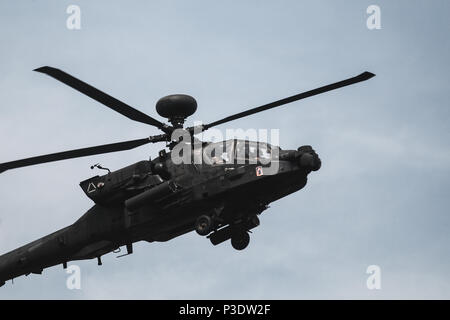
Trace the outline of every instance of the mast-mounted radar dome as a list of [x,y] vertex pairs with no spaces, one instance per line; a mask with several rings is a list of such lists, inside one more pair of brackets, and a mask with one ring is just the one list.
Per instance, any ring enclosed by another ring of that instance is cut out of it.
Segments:
[[158,101],[156,105],[156,109],[159,115],[168,119],[175,128],[181,128],[186,118],[195,113],[197,108],[197,104],[196,100],[192,97],[188,95],[182,94],[176,94],[172,95],[169,95],[162,98]]

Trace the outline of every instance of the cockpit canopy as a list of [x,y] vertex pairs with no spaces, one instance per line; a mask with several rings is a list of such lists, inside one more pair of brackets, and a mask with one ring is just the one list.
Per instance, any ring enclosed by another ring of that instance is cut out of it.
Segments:
[[203,162],[210,165],[239,164],[268,164],[273,160],[278,158],[280,148],[276,146],[273,146],[267,143],[253,141],[232,139],[215,143],[211,143],[203,147],[202,152],[194,152],[196,159],[203,155]]

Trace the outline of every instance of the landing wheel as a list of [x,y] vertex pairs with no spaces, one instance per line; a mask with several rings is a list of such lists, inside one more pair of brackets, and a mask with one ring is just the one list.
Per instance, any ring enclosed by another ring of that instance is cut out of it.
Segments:
[[210,217],[206,215],[201,215],[197,220],[195,225],[195,229],[198,234],[202,236],[208,235],[212,230],[212,227],[213,223],[211,217]]
[[241,250],[245,249],[248,245],[250,241],[250,237],[247,231],[241,231],[237,233],[232,235],[231,240],[232,247],[237,250]]

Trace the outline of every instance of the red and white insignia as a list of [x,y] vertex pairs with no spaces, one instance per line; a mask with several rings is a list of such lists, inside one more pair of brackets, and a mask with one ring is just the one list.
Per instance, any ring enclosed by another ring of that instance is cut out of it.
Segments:
[[256,176],[262,176],[263,174],[263,168],[261,166],[257,166],[259,167],[256,167]]

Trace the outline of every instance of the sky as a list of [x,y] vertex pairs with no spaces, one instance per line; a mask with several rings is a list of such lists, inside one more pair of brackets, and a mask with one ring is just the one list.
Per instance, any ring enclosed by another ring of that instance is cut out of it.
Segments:
[[[312,145],[322,159],[322,169],[310,174],[307,187],[276,202],[260,216],[261,225],[253,231],[248,249],[236,252],[228,242],[215,246],[193,232],[165,243],[136,243],[134,254],[117,260],[115,253],[104,256],[100,268],[95,260],[72,262],[81,268],[81,290],[69,290],[66,285],[68,275],[60,265],[44,270],[43,274],[17,278],[0,289],[0,299],[450,299],[450,196],[450,108],[449,1],[214,1],[50,1],[0,1],[0,162],[71,149],[146,137],[159,132],[154,128],[130,120],[49,77],[31,70],[47,65],[64,70],[144,112],[161,120],[154,108],[157,99],[168,94],[185,93],[196,97],[199,109],[186,123],[209,122],[265,103],[357,75],[366,70],[377,74],[374,79],[219,126],[219,130],[243,128],[280,129],[280,144],[283,149],[295,149],[302,145]],[[0,255],[73,223],[93,205],[77,183],[97,174],[89,168],[97,162],[113,170],[153,156],[164,146],[160,144],[141,147],[134,150],[52,163],[8,171],[0,175]],[[68,30],[66,7],[75,4],[81,9],[81,30]],[[381,29],[367,29],[367,6],[376,4],[381,9]],[[380,266],[381,289],[368,290],[366,269],[372,265]]]

